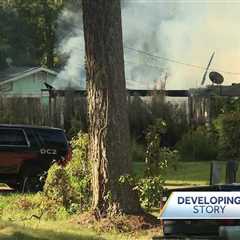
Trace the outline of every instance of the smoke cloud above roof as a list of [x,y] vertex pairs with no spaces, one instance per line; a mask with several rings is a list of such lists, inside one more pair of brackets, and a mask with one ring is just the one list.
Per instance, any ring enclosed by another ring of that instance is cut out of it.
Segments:
[[[227,1],[176,1],[150,0],[146,1],[142,0],[126,0],[122,2],[122,14],[125,67],[126,79],[128,88],[141,89],[150,89],[162,87],[166,79],[166,89],[186,89],[195,87],[199,87],[204,73],[204,67],[206,67],[213,51],[215,51],[215,55],[209,70],[214,70],[218,71],[225,77],[225,84],[229,84],[240,80],[240,74],[232,74],[240,72],[238,65],[240,57],[240,34],[238,30],[240,19],[240,3],[233,1],[225,2]],[[68,86],[76,88],[85,88],[84,55],[84,40],[82,28],[82,17],[79,12],[75,12],[65,9],[62,14],[59,20],[59,39],[61,39],[59,46],[59,50],[67,59],[66,64],[60,73],[55,84],[59,89]],[[205,84],[210,84],[208,77]],[[150,55],[158,56],[159,58],[154,57]]]

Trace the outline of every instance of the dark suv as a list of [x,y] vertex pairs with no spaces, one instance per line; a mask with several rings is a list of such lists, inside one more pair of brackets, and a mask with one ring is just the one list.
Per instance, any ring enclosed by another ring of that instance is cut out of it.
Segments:
[[48,170],[53,162],[57,162],[64,165],[71,157],[71,150],[66,137],[64,131],[60,129],[47,127],[39,127],[23,125],[0,125],[0,182],[5,183],[11,187],[21,191],[34,191],[41,190],[43,183],[41,178]]

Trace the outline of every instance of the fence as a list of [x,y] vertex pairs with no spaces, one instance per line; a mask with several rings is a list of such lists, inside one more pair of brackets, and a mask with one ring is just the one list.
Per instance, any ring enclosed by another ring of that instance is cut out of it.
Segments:
[[0,97],[0,124],[21,124],[40,125],[44,125],[63,128],[67,131],[74,131],[74,128],[79,129],[86,129],[86,117],[87,113],[86,104],[86,99],[80,96],[74,96],[70,94],[64,96],[58,96],[50,100],[41,98],[37,98],[11,97]]

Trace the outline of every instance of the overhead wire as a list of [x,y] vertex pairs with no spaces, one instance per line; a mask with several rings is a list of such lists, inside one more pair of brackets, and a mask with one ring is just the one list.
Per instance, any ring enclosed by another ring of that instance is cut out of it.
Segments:
[[[124,48],[125,49],[136,52],[136,53],[151,57],[154,60],[159,62],[162,61],[173,62],[171,63],[179,64],[185,66],[199,69],[203,70],[207,70],[207,67],[194,64],[187,63],[179,60],[177,60],[170,58],[164,57],[150,53],[146,51],[138,49],[128,46],[125,45]],[[218,69],[212,68],[208,68],[208,70],[213,71],[218,71],[225,74],[234,75],[240,75],[240,72],[235,72]],[[145,66],[153,68],[157,68],[161,70],[164,70],[164,68],[147,63],[148,64],[144,63]],[[127,60],[126,59],[125,63],[135,64],[137,65],[141,65],[141,63],[134,62]],[[80,50],[84,52],[84,50],[80,49]]]
[[[135,52],[141,54],[148,56],[155,60],[158,60],[170,62],[182,65],[189,67],[196,68],[203,70],[205,70],[208,68],[206,67],[194,64],[187,63],[177,60],[176,60],[169,58],[160,56],[153,54],[150,53],[143,50],[132,48],[134,47],[124,46],[124,48]],[[222,73],[234,75],[240,75],[240,72],[234,72],[223,70],[218,69],[217,71],[221,72]],[[210,68],[208,69],[212,71],[216,70],[217,69]]]

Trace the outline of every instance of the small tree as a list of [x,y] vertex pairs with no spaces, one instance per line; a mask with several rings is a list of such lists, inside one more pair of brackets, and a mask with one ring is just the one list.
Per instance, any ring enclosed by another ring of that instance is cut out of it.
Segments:
[[159,174],[159,168],[161,168],[160,164],[164,164],[164,163],[160,161],[160,157],[161,139],[161,135],[166,132],[166,123],[161,119],[156,119],[155,123],[152,125],[150,125],[147,131],[146,137],[147,147],[145,160],[147,165],[146,174],[149,176],[153,176]]

